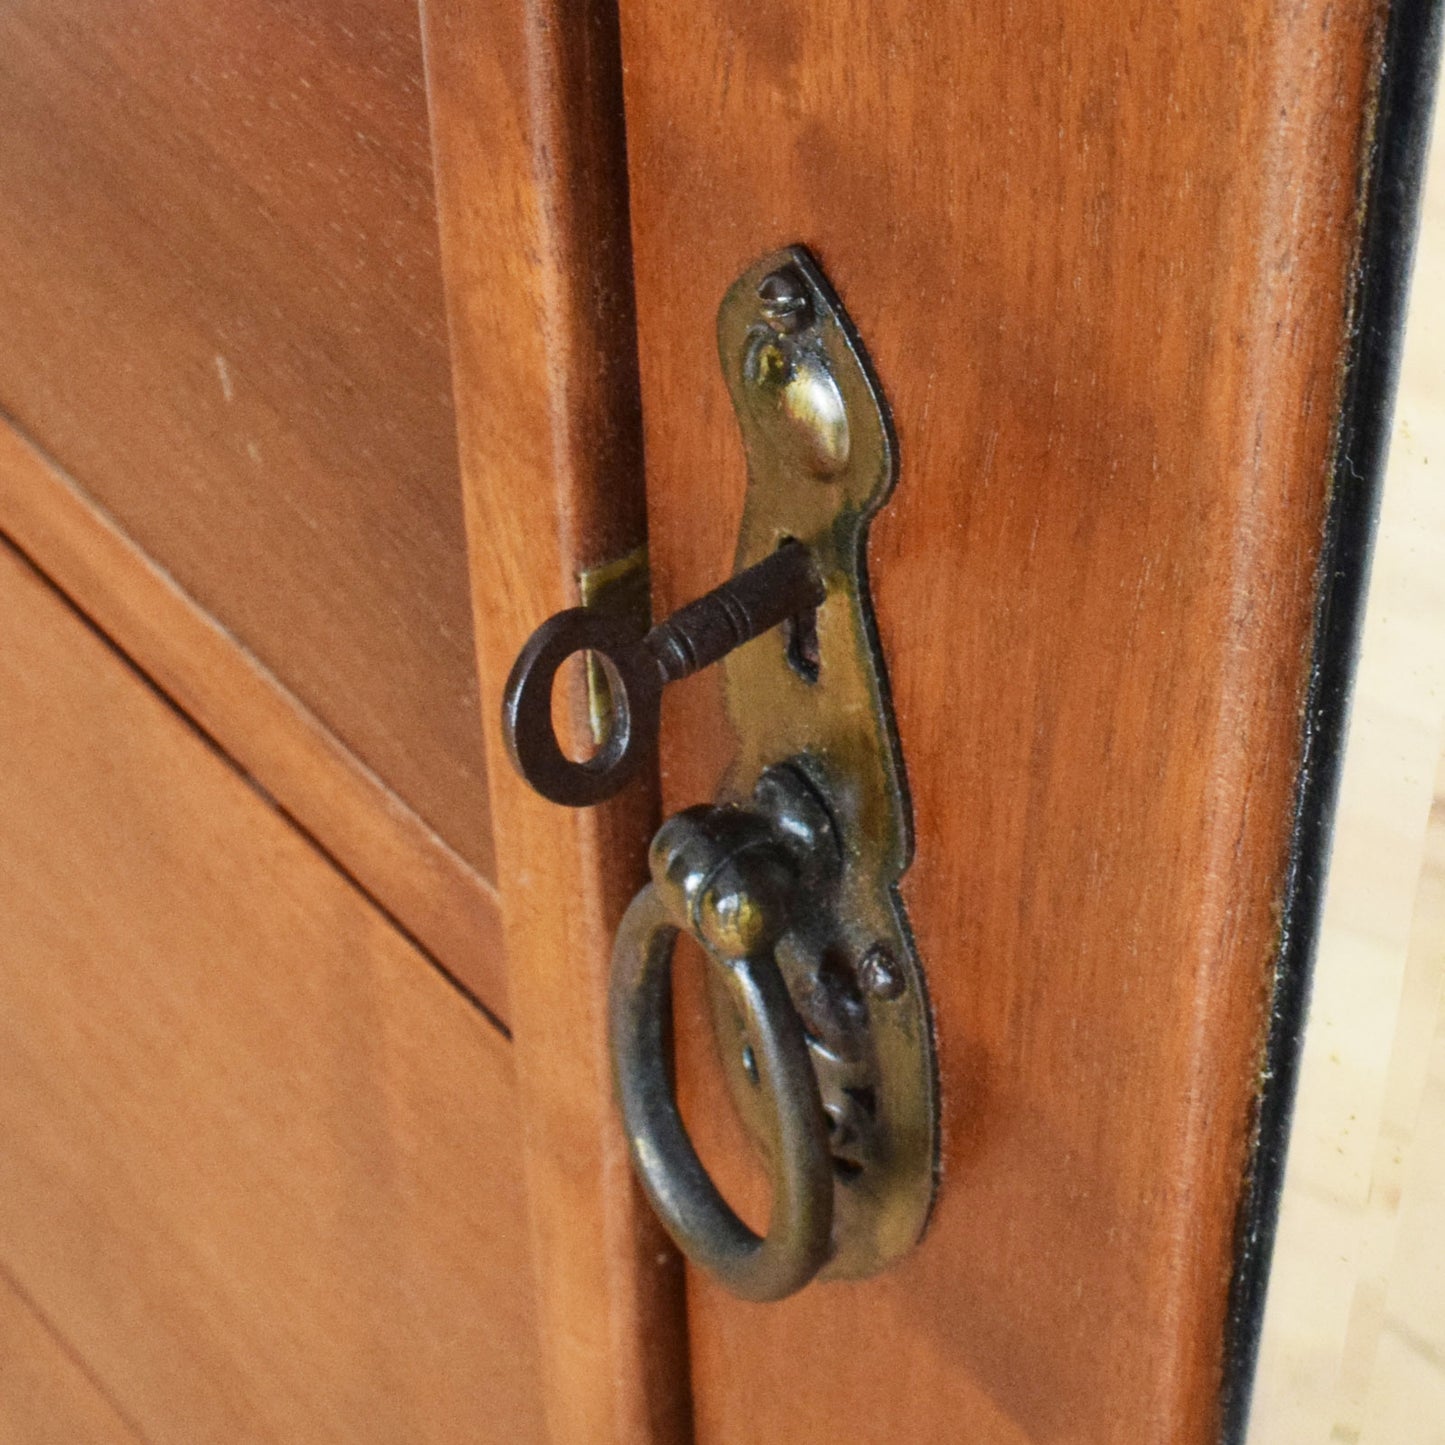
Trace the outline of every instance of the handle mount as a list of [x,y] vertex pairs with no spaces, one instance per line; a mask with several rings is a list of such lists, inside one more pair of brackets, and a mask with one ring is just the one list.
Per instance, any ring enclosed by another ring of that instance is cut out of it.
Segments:
[[[931,1210],[939,1145],[931,1020],[925,982],[897,885],[911,858],[911,814],[866,578],[867,528],[895,484],[896,444],[879,387],[845,311],[810,254],[795,246],[755,264],[730,287],[718,314],[718,351],[748,459],[748,485],[732,580],[645,633],[585,607],[550,618],[521,652],[505,694],[503,722],[513,763],[545,797],[579,807],[612,795],[655,745],[663,687],[707,665],[720,663],[736,756],[715,804],[688,810],[662,825],[651,851],[652,880],[628,910],[615,944],[610,1007],[614,1075],[635,1166],[660,1216],[684,1252],[744,1298],[777,1300],[816,1278],[863,1277],[885,1268],[917,1243]],[[711,1014],[731,1099],[772,1170],[774,1212],[765,1236],[748,1231],[705,1174],[678,1116],[665,1054],[672,944],[685,930],[706,947]],[[610,729],[593,759],[567,760],[551,728],[552,679],[566,656],[585,648],[602,667],[611,696]]]

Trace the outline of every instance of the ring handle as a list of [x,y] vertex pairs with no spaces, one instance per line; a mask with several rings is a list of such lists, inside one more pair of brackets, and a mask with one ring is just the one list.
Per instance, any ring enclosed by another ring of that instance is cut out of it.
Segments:
[[772,1103],[776,1126],[771,1168],[773,1201],[766,1235],[756,1235],[727,1204],[700,1161],[679,1114],[670,1071],[671,965],[679,922],[655,882],[647,884],[633,900],[622,921],[614,946],[610,995],[610,1021],[614,1077],[634,1165],[651,1203],[674,1242],[694,1263],[710,1271],[734,1294],[752,1301],[775,1301],[798,1291],[812,1279],[830,1256],[834,1193],[827,1121],[802,1026],[777,964],[771,938],[735,957],[725,957],[690,925],[715,965],[726,968],[756,1066],[758,1086]]

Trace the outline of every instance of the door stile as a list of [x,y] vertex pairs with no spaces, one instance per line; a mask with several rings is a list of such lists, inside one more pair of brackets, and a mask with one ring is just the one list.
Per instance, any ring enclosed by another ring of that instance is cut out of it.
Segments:
[[[746,266],[783,245],[806,244],[829,276],[866,344],[898,433],[899,484],[871,533],[869,573],[913,805],[916,852],[901,885],[933,1003],[943,1125],[938,1191],[928,1233],[896,1270],[868,1281],[821,1284],[765,1312],[737,1303],[698,1272],[687,1288],[696,1435],[709,1445],[765,1440],[1119,1441],[1203,1445],[1218,1439],[1236,1225],[1250,1162],[1290,855],[1322,545],[1330,494],[1384,9],[1375,0],[1026,6],[910,0],[829,6],[720,0],[703,7],[621,0],[651,550],[659,613],[725,576],[746,483],[710,328],[718,296]],[[666,809],[710,796],[729,759],[712,685],[701,679],[675,690],[661,753]],[[679,990],[679,1089],[685,1106],[717,1091],[703,1002]],[[739,1190],[749,1182],[749,1145],[723,1109],[697,1110],[702,1153]]]
[[498,720],[503,686],[513,659],[539,618],[580,602],[580,575],[635,552],[644,539],[645,522],[616,15],[608,0],[421,0],[480,678],[521,1107],[549,1434],[560,1445],[678,1445],[690,1435],[682,1274],[674,1253],[635,1188],[614,1106],[606,1045],[607,974],[614,928],[645,871],[645,849],[655,818],[655,791],[643,782],[605,808],[561,809],[532,793],[506,762]]

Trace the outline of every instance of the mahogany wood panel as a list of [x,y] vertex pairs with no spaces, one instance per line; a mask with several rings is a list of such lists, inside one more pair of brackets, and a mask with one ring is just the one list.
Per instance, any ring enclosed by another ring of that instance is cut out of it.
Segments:
[[237,1440],[515,1442],[540,1438],[540,1405],[511,1054],[503,1038],[300,833],[7,546],[0,545],[0,939],[0,1262],[149,1442]]
[[264,666],[190,599],[66,478],[11,428],[0,422],[0,534],[8,536],[89,618],[102,620],[107,635],[216,742],[275,797],[443,966],[499,1018],[506,1015],[506,977],[496,890],[338,741]]
[[526,637],[547,615],[578,602],[578,570],[624,556],[642,539],[643,508],[615,13],[606,0],[425,0],[422,6],[481,684],[501,899],[539,1296],[548,1430],[555,1445],[665,1445],[688,1435],[686,1347],[678,1262],[635,1188],[613,1099],[606,1046],[606,984],[613,931],[642,870],[654,801],[643,785],[611,806],[577,813],[533,795],[505,761],[498,719],[503,682]]
[[84,1366],[35,1313],[9,1280],[0,1277],[0,1438],[18,1445],[130,1445],[142,1441],[86,1372]]
[[0,407],[115,517],[127,533],[476,869],[492,870],[482,746],[476,719],[474,666],[417,13],[413,0],[226,0],[222,3],[16,0],[0,12]]
[[[902,481],[871,539],[872,579],[916,813],[917,849],[904,889],[934,997],[944,1120],[940,1189],[927,1238],[899,1270],[870,1283],[822,1286],[766,1310],[733,1301],[702,1277],[688,1280],[697,1432],[701,1445],[754,1440],[1199,1445],[1217,1438],[1226,1306],[1287,859],[1319,546],[1330,471],[1379,8],[1373,0],[985,3],[919,0],[819,4],[621,0],[652,570],[659,611],[727,574],[743,495],[744,464],[714,348],[714,309],[733,276],[759,255],[794,240],[814,248],[858,325],[895,412]],[[670,693],[663,775],[669,808],[708,798],[725,758],[716,683],[702,677]],[[682,1004],[683,1077],[708,1157],[733,1180],[746,1173],[695,997]]]

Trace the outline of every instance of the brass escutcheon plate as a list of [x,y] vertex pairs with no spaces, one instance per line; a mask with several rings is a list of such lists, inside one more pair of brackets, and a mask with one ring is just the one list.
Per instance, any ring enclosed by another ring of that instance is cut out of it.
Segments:
[[[881,392],[843,307],[807,250],[795,246],[758,261],[729,288],[718,315],[718,347],[748,459],[748,487],[734,571],[740,572],[793,538],[809,547],[827,591],[811,628],[794,624],[739,648],[722,661],[729,718],[737,740],[736,760],[724,785],[723,801],[749,802],[763,774],[780,769],[815,794],[830,820],[836,864],[816,889],[816,904],[778,949],[779,965],[805,1029],[830,1127],[835,1180],[833,1253],[820,1278],[853,1278],[877,1273],[910,1249],[923,1233],[934,1197],[939,1130],[935,1060],[926,985],[898,887],[912,854],[911,811],[867,585],[866,546],[869,523],[896,483],[897,450]],[[731,1094],[760,1149],[773,1151],[771,1114],[749,1074],[743,1025],[723,985],[709,984],[713,1021]]]

